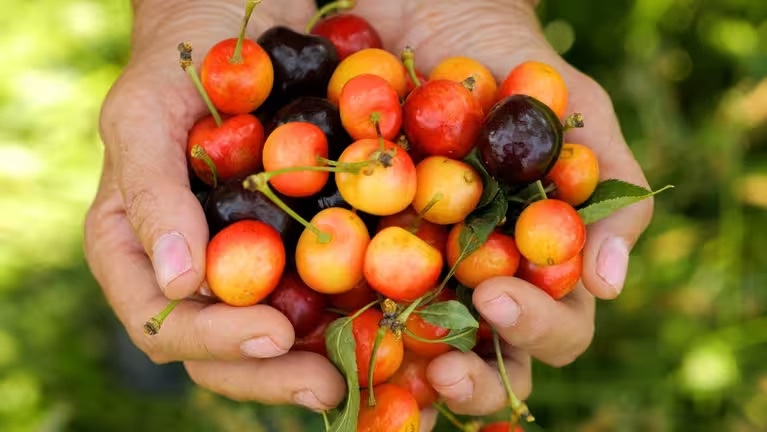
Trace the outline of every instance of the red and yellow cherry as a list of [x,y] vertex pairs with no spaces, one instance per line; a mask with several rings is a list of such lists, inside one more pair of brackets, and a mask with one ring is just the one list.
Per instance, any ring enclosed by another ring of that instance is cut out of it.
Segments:
[[328,303],[333,307],[348,312],[353,312],[369,304],[377,299],[378,295],[370,286],[364,278],[350,290],[338,294],[328,295]]
[[[406,320],[406,327],[408,331],[413,333],[415,336],[423,339],[436,340],[446,337],[450,332],[450,330],[437,326],[426,321],[414,311]],[[403,335],[403,341],[405,349],[413,352],[422,357],[430,359],[438,356],[452,350],[452,346],[443,342],[438,343],[424,342],[414,338],[406,332]]]
[[374,290],[391,299],[397,301],[408,302],[413,301],[424,294],[437,284],[444,263],[442,255],[439,251],[412,233],[400,227],[393,226],[385,228],[374,235],[366,249],[363,270],[365,278]]
[[481,428],[479,432],[525,432],[521,426],[517,425],[512,425],[507,421],[500,421],[498,422],[490,423]]
[[566,202],[555,199],[544,199],[532,203],[521,212],[515,226],[515,239],[519,252],[529,261],[540,266],[554,265],[563,263],[574,257],[583,250],[586,239],[586,227],[580,216],[574,208]]
[[426,370],[431,359],[420,356],[408,350],[406,346],[404,353],[403,361],[400,367],[394,375],[387,382],[399,386],[410,392],[417,402],[420,409],[423,409],[433,404],[438,399],[438,394],[427,379]]
[[406,89],[405,68],[399,59],[388,51],[378,48],[368,48],[356,52],[341,61],[334,71],[328,84],[327,97],[332,103],[337,104],[342,90],[346,83],[356,76],[364,74],[372,74],[377,75],[387,80],[397,93],[399,97],[404,97]]
[[355,53],[364,49],[373,48],[383,49],[383,44],[380,36],[376,29],[365,19],[357,15],[349,13],[339,13],[323,19],[311,28],[311,34],[321,36],[329,40],[335,46],[339,59],[342,60]]
[[[352,320],[352,331],[355,342],[355,354],[360,388],[368,388],[370,366],[374,345],[379,327],[379,323],[383,318],[383,314],[380,310],[372,308],[364,311]],[[399,368],[402,362],[404,354],[403,341],[395,336],[391,329],[387,328],[377,348],[373,365],[373,387],[388,380]]]
[[316,327],[325,311],[328,302],[326,296],[308,287],[294,271],[285,271],[277,287],[268,298],[268,304],[286,316],[293,326],[296,339],[305,336]]
[[483,193],[483,184],[482,179],[476,170],[465,162],[442,156],[430,156],[420,161],[416,167],[417,189],[411,206],[428,221],[439,225],[451,225],[463,221],[478,205]]
[[351,290],[363,279],[362,273],[366,250],[370,241],[370,236],[366,225],[356,213],[342,207],[330,207],[320,211],[311,219],[310,224],[322,232],[329,234],[330,240],[326,242],[312,230],[308,228],[303,231],[296,245],[295,258],[297,271],[302,280],[312,289],[324,294],[336,294]]
[[[456,267],[455,276],[460,283],[469,288],[474,288],[487,279],[500,276],[514,276],[517,271],[521,257],[514,238],[495,229],[489,236],[487,240],[476,250],[460,262]],[[461,232],[466,227],[463,223],[454,225],[449,234],[447,246],[447,255],[448,265],[452,267],[457,263],[462,251],[459,241]]]
[[387,80],[377,75],[369,74],[362,74],[350,79],[344,86],[341,92],[338,103],[341,121],[344,128],[354,140],[378,137],[378,129],[384,139],[392,141],[396,139],[400,132],[402,121],[402,110],[398,94]]
[[546,180],[553,183],[556,187],[554,191],[548,194],[549,197],[564,201],[574,207],[583,204],[594,192],[599,182],[600,170],[598,160],[594,151],[585,145],[572,143],[564,143],[558,158],[554,165],[546,176]]
[[294,344],[291,348],[291,351],[306,351],[316,353],[326,357],[328,357],[326,341],[326,331],[332,322],[341,317],[340,315],[326,310],[322,315],[319,320],[311,331],[302,337],[296,337]]
[[377,225],[377,233],[385,228],[393,226],[398,226],[413,233],[418,237],[438,250],[443,256],[443,261],[445,258],[448,230],[446,226],[435,224],[424,219],[416,212],[412,206],[410,206],[402,211],[393,215],[385,216],[380,218]]
[[261,221],[249,220],[242,220],[226,227],[215,235],[209,242],[206,253],[206,276],[209,288],[215,296],[225,303],[234,306],[248,306],[256,304],[268,297],[276,288],[284,272],[286,261],[286,251],[279,233],[271,226]]
[[429,80],[433,80],[446,79],[458,82],[462,82],[469,76],[473,77],[475,82],[473,88],[472,93],[479,103],[483,113],[489,112],[495,102],[498,89],[497,81],[491,71],[481,63],[476,60],[469,57],[461,56],[454,56],[443,59],[431,72],[429,76]]
[[406,151],[393,142],[384,139],[382,143],[377,139],[362,139],[354,142],[344,150],[338,160],[339,164],[355,164],[373,160],[370,165],[364,168],[359,172],[351,172],[339,171],[335,173],[335,179],[339,192],[346,202],[354,208],[374,216],[383,216],[395,214],[405,209],[411,204],[416,191],[416,171],[412,160]]
[[403,106],[403,129],[412,148],[424,155],[439,155],[461,160],[470,153],[478,136],[483,119],[482,108],[465,84],[449,80],[442,79],[428,81],[415,89],[408,95]]
[[[318,157],[327,158],[328,154],[328,142],[326,136],[318,126],[307,122],[289,122],[275,128],[266,140],[263,150],[263,165],[266,172],[294,168],[321,166]],[[276,190],[286,196],[295,197],[308,197],[321,191],[327,183],[330,173],[326,171],[299,170],[275,175],[268,180]]]
[[243,177],[259,170],[262,165],[262,150],[264,146],[264,128],[262,124],[255,116],[248,114],[243,114],[224,118],[219,126],[215,117],[207,115],[195,123],[188,134],[187,149],[191,167],[197,177],[208,185],[212,185]]
[[545,266],[539,266],[523,258],[520,263],[516,276],[517,277],[531,283],[549,294],[553,298],[558,300],[564,297],[574,290],[581,278],[583,266],[583,253],[581,252],[574,257],[560,264]]
[[217,109],[227,114],[243,114],[252,112],[261,106],[271,92],[274,82],[274,69],[270,57],[262,47],[255,41],[245,37],[246,28],[254,7],[261,0],[248,0],[246,7],[246,13],[238,38],[230,38],[220,41],[211,48],[206,55],[201,66],[200,80],[210,99]]
[[551,66],[545,63],[537,61],[526,61],[513,68],[502,82],[496,100],[501,100],[508,96],[519,94],[531,96],[545,104],[561,119],[565,118],[568,102],[568,91],[565,81],[559,72]]
[[368,404],[368,390],[363,390],[360,396],[361,404],[358,419],[357,432],[418,432],[420,428],[420,414],[418,402],[412,394],[402,387],[390,383],[386,383],[374,387],[373,391],[376,401],[374,407]]

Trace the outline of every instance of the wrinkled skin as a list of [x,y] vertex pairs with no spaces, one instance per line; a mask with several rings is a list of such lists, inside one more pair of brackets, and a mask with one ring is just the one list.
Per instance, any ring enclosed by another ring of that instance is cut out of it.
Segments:
[[[134,343],[156,364],[182,360],[194,383],[230,398],[271,404],[294,403],[319,411],[337,405],[345,395],[344,380],[330,362],[316,353],[289,350],[296,337],[286,317],[267,305],[238,308],[192,301],[182,302],[155,337],[143,336],[142,323],[163,308],[169,298],[185,298],[197,292],[203,284],[207,229],[201,204],[190,190],[184,151],[187,130],[206,110],[197,92],[176,63],[178,42],[185,39],[193,44],[195,63],[199,65],[205,52],[218,40],[236,35],[241,19],[242,1],[150,2],[134,0],[135,14],[132,58],[104,102],[100,123],[105,150],[102,180],[85,222],[85,254],[94,275]],[[447,0],[436,2],[409,0],[386,1],[359,0],[355,13],[375,23],[386,48],[398,53],[407,44],[415,49],[417,69],[427,72],[446,56],[468,54],[487,66],[500,81],[519,62],[532,58],[549,63],[564,75],[570,91],[569,112],[584,112],[587,127],[567,133],[567,141],[588,144],[598,153],[602,179],[613,177],[647,186],[643,173],[625,143],[608,95],[599,85],[564,62],[545,42],[529,0]],[[485,320],[496,328],[505,342],[506,366],[515,392],[523,400],[531,393],[531,357],[556,368],[572,362],[587,349],[593,339],[595,298],[612,299],[622,290],[630,250],[652,218],[653,202],[649,199],[618,212],[590,227],[584,254],[583,282],[565,299],[556,302],[539,289],[513,277],[489,280],[475,288],[473,301]],[[473,353],[449,352],[433,360],[426,371],[429,380],[450,408],[461,414],[481,415],[503,408],[506,395],[493,365]],[[270,26],[281,23],[299,31],[314,10],[310,0],[263,2],[252,17],[249,35],[254,38]],[[432,430],[436,413],[424,410],[420,430]]]

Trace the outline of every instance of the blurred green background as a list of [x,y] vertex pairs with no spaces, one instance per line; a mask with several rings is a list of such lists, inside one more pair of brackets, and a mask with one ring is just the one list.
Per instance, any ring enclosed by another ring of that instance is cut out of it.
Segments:
[[[599,304],[596,338],[590,350],[572,365],[558,370],[536,364],[533,396],[529,401],[541,431],[766,431],[767,423],[767,146],[767,2],[754,0],[670,0],[600,1],[543,0],[539,10],[550,41],[568,60],[600,81],[612,93],[626,136],[654,188],[673,182],[677,188],[658,197],[655,219],[635,250],[626,289],[618,301]],[[302,411],[236,404],[188,385],[178,365],[154,367],[127,342],[84,263],[81,250],[81,225],[100,173],[101,146],[96,129],[100,102],[126,60],[130,25],[129,1],[2,0],[0,19],[0,227],[0,432],[52,431],[261,431],[320,430],[316,418],[301,426]]]

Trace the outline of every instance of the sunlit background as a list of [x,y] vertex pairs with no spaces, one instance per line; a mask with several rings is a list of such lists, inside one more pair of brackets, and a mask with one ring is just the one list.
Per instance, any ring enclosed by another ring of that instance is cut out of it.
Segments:
[[[662,431],[767,431],[767,126],[767,2],[758,0],[679,0],[591,1],[543,0],[539,10],[550,41],[568,60],[600,81],[612,94],[628,140],[654,188],[672,183],[678,187],[657,198],[655,219],[635,250],[627,287],[618,301],[599,304],[596,338],[590,350],[573,365],[557,370],[536,364],[534,393],[529,402],[539,422],[528,430],[597,432]],[[155,367],[129,345],[86,267],[81,254],[81,227],[84,213],[94,193],[100,168],[101,146],[96,129],[99,104],[127,58],[130,13],[128,0],[0,0],[0,289],[0,432],[58,431],[255,431],[319,430],[319,420],[300,411],[236,404],[188,385],[179,366]]]

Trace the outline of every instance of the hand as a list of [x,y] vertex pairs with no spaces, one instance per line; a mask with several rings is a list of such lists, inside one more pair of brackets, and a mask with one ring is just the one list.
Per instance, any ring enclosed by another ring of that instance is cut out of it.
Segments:
[[[147,337],[142,332],[143,322],[163,309],[169,299],[184,299],[197,291],[202,284],[208,231],[202,208],[190,190],[185,153],[187,131],[207,110],[187,75],[179,68],[177,43],[190,40],[197,66],[214,42],[237,35],[243,12],[244,1],[186,2],[173,0],[165,2],[136,2],[132,58],[104,102],[101,118],[101,134],[106,148],[100,187],[85,222],[85,255],[93,273],[133,342],[156,363],[183,361],[192,380],[203,387],[236,400],[250,400],[272,404],[299,404],[318,411],[337,405],[345,396],[345,383],[328,359],[312,353],[287,352],[294,342],[293,327],[284,315],[265,305],[240,308],[187,301],[177,307],[158,335]],[[311,0],[290,0],[290,4],[268,1],[257,8],[251,21],[251,38],[278,22],[300,30],[314,11]]]
[[[529,60],[543,61],[558,70],[566,80],[569,92],[568,112],[584,113],[585,127],[568,132],[565,140],[590,146],[598,155],[602,179],[617,178],[647,187],[647,182],[640,167],[625,142],[609,96],[596,82],[567,64],[547,43],[539,27],[532,0],[470,1],[462,0],[385,2],[360,0],[355,11],[370,21],[380,32],[386,49],[398,54],[406,45],[415,49],[416,67],[426,73],[447,56],[469,56],[488,66],[500,83],[516,64]],[[628,266],[629,252],[650,221],[653,210],[653,200],[645,200],[622,210],[589,227],[587,243],[584,250],[584,271],[581,284],[566,298],[556,301],[534,286],[517,278],[498,278],[487,281],[475,289],[473,301],[480,314],[496,329],[505,342],[506,365],[514,392],[524,400],[532,390],[530,356],[556,368],[567,365],[583,353],[592,342],[594,330],[595,298],[612,299],[618,296],[623,286]],[[487,363],[473,353],[450,352],[432,361],[428,370],[429,379],[451,409],[461,414],[480,415],[492,413],[506,406],[507,397],[493,362]],[[434,412],[426,412],[422,431],[433,428]]]

